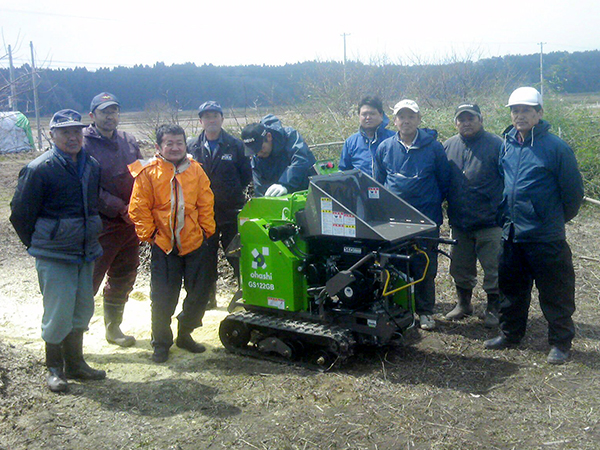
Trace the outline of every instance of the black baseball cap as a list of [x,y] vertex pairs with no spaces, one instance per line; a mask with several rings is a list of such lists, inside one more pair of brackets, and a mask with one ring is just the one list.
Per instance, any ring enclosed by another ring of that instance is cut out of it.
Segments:
[[116,106],[120,107],[120,103],[116,96],[110,93],[106,92],[102,92],[94,97],[91,102],[90,108],[90,112],[94,113],[94,110],[98,108],[98,109],[102,110],[112,105],[116,105]]
[[258,123],[253,123],[248,125],[242,130],[241,137],[245,145],[245,156],[252,156],[258,153],[262,149],[262,145],[267,132],[266,128],[262,124]]
[[481,111],[478,105],[477,104],[469,103],[465,103],[458,106],[455,111],[454,119],[456,122],[456,120],[460,114],[464,112],[468,112],[480,118],[482,117]]
[[82,118],[81,114],[74,110],[70,109],[65,109],[59,111],[54,114],[50,122],[49,128],[52,130],[56,128],[77,127],[87,127],[81,122]]

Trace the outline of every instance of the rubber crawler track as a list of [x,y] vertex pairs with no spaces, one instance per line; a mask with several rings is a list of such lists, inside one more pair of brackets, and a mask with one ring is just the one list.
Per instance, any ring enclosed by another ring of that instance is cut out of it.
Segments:
[[[220,338],[226,349],[234,353],[309,368],[313,370],[326,371],[342,363],[353,354],[356,342],[351,332],[335,326],[262,314],[258,314],[248,311],[231,313],[222,322],[220,328]],[[292,358],[286,358],[277,354],[261,352],[256,343],[251,342],[247,345],[232,345],[232,341],[227,337],[226,330],[236,324],[243,324],[251,336],[253,331],[257,331],[264,337],[274,336],[284,341],[299,343],[303,351],[302,354],[297,354]],[[320,354],[321,364],[316,363]]]

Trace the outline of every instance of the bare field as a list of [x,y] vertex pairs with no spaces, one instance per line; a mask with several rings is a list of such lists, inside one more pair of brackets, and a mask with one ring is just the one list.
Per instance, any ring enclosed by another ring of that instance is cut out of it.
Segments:
[[[589,450],[600,448],[600,329],[598,318],[600,306],[600,209],[588,205],[568,227],[577,276],[577,333],[571,362],[559,368],[547,365],[546,323],[534,299],[527,337],[517,350],[483,351],[482,341],[495,333],[485,329],[477,316],[460,323],[445,322],[441,316],[453,307],[454,296],[445,258],[441,258],[436,319],[439,326],[435,332],[411,332],[406,347],[366,349],[338,371],[324,373],[227,354],[218,340],[217,331],[231,293],[226,282],[220,284],[219,309],[207,313],[205,326],[195,331],[194,337],[208,346],[208,352],[196,356],[173,347],[168,363],[159,365],[151,363],[149,286],[147,273],[141,273],[127,308],[123,328],[137,337],[137,346],[125,350],[105,343],[100,296],[96,300],[96,311],[84,340],[88,363],[109,373],[106,381],[81,383],[72,382],[68,394],[53,394],[45,389],[43,347],[39,330],[42,308],[33,259],[27,255],[8,222],[9,206],[19,168],[27,162],[27,156],[0,156],[0,243],[0,450],[49,449],[274,449],[433,449],[437,450],[482,449],[566,449]],[[477,291],[476,312],[483,313],[483,292]]]

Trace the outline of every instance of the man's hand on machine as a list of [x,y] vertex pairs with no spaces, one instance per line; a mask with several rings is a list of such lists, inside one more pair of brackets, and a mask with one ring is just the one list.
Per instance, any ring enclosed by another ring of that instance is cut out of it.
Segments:
[[265,197],[278,197],[287,194],[287,188],[279,184],[273,184],[267,189],[265,193]]

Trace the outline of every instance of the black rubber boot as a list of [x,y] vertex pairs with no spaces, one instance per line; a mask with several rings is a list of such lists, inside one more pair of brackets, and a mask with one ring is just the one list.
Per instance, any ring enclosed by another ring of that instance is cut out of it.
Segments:
[[64,361],[63,363],[62,349],[60,344],[54,344],[46,343],[45,352],[46,350],[46,366],[48,369],[46,376],[47,385],[51,392],[64,392],[68,390],[68,384],[63,369]]
[[205,309],[208,310],[215,309],[217,308],[216,295],[216,283],[210,286],[208,294],[208,301]]
[[484,326],[487,328],[493,328],[499,326],[499,308],[500,298],[499,294],[488,294],[487,299],[487,305],[484,318]]
[[108,342],[123,347],[129,347],[135,345],[136,341],[133,336],[126,335],[121,331],[120,327],[123,318],[124,306],[123,304],[118,304],[104,303],[104,317],[106,333],[105,335]]
[[445,319],[450,320],[459,320],[467,316],[471,316],[473,312],[473,308],[471,304],[472,293],[472,289],[467,289],[456,286],[458,302],[454,309],[445,315]]
[[106,372],[102,370],[96,370],[91,368],[85,361],[83,355],[83,336],[84,330],[80,329],[74,329],[67,336],[63,342],[62,346],[65,364],[65,371],[66,377],[70,379],[89,380],[101,380],[106,378]]
[[557,365],[563,364],[567,362],[570,356],[570,352],[569,349],[561,349],[555,346],[552,346],[547,358],[547,362],[550,364]]
[[502,333],[494,338],[484,341],[484,348],[492,350],[499,350],[517,347],[520,341],[514,341],[509,339]]
[[179,325],[178,328],[178,334],[175,344],[176,342],[177,347],[187,350],[192,353],[203,353],[207,348],[203,345],[194,341],[191,335],[193,329]]

